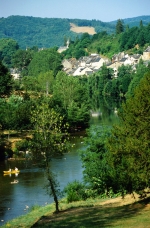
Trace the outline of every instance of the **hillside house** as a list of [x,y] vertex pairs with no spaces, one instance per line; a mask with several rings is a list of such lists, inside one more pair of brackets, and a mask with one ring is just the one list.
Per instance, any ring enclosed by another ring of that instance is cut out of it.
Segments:
[[102,67],[104,63],[105,64],[109,62],[109,60],[107,58],[103,59],[105,58],[101,58],[99,54],[91,54],[90,56],[82,57],[79,59],[80,65],[81,66],[85,67],[89,67],[93,69],[98,69]]
[[80,61],[76,60],[76,58],[72,58],[68,59],[64,59],[62,62],[63,67],[63,71],[65,71],[68,75],[69,73],[70,72],[74,72],[77,68],[79,66],[79,62]]
[[77,68],[73,74],[73,76],[80,76],[87,75],[87,76],[94,73],[94,72],[91,68],[87,67],[81,67],[81,66]]
[[150,46],[148,46],[146,50],[143,52],[143,56],[142,57],[143,61],[145,61],[150,60]]
[[114,54],[112,58],[112,63],[120,61],[121,59],[125,57],[125,53],[123,52],[119,52],[118,54]]
[[140,54],[136,54],[132,55],[128,55],[128,58],[127,56],[123,64],[126,65],[133,65],[139,63],[139,62],[142,57]]
[[66,43],[66,46],[60,46],[57,51],[60,53],[62,53],[62,52],[67,50],[69,47],[70,42],[69,39],[68,39]]

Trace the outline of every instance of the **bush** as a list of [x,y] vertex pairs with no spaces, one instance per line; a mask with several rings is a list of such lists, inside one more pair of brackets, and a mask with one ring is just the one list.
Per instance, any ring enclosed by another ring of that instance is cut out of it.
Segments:
[[75,180],[75,181],[70,183],[65,187],[64,192],[66,193],[67,197],[67,202],[69,203],[75,201],[86,200],[87,198],[86,190],[84,184],[83,184],[80,182]]

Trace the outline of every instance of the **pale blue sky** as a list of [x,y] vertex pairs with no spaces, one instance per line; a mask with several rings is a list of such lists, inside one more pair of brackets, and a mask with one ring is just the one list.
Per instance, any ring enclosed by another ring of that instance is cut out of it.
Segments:
[[35,17],[60,18],[66,18],[75,19],[73,18],[82,19],[86,19],[90,20],[94,19],[104,21],[102,22],[107,22],[119,19],[131,18],[133,17],[146,15],[150,15],[150,0],[124,0],[126,1],[120,0],[0,0],[0,17],[7,17],[12,15],[31,16]]

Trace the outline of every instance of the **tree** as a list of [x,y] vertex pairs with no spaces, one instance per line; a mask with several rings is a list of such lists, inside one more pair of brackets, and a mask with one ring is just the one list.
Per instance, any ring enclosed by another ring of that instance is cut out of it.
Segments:
[[16,41],[12,39],[8,38],[1,38],[0,41],[0,59],[1,59],[3,64],[8,67],[12,67],[12,61],[13,57],[18,49],[19,49],[19,47]]
[[0,62],[0,97],[2,97],[10,94],[12,90],[12,77],[7,68],[3,65],[1,61]]
[[89,106],[87,94],[87,89],[84,84],[80,81],[78,77],[74,77],[66,75],[64,72],[59,72],[56,77],[56,79],[53,91],[53,98],[56,100],[60,101],[63,109],[64,109],[66,114],[67,122],[69,122],[70,126],[74,128],[74,127],[81,126],[82,124],[83,127],[87,126],[89,121],[90,115],[89,110]]
[[122,110],[119,115],[120,119],[119,124],[113,127],[112,134],[108,141],[108,147],[107,147],[111,154],[111,162],[112,166],[116,173],[116,177],[118,181],[117,185],[122,189],[126,190],[131,193],[135,190],[138,194],[146,188],[150,186],[150,150],[150,96],[150,71],[141,80],[139,85],[134,92],[134,96],[129,98],[122,106]]
[[53,196],[57,213],[59,211],[59,207],[58,196],[60,193],[56,179],[50,168],[50,162],[53,157],[57,155],[62,153],[67,150],[67,134],[65,130],[67,129],[67,125],[63,125],[63,117],[54,111],[54,109],[50,108],[49,107],[48,99],[45,98],[41,103],[40,105],[38,104],[34,111],[32,115],[32,121],[34,126],[34,130],[33,137],[31,141],[31,146],[33,154],[33,161],[34,159],[37,163],[38,161],[39,166],[44,168],[46,172],[46,176],[48,181],[48,185],[50,188],[50,194]]
[[36,76],[36,77],[41,73],[45,73],[49,71],[53,71],[55,77],[58,72],[58,71],[62,69],[61,60],[62,62],[61,55],[57,52],[56,48],[49,48],[51,49],[46,49],[36,53],[35,54],[29,65],[28,70],[28,75],[32,76]]
[[149,69],[144,65],[142,60],[141,59],[137,67],[136,74],[135,72],[132,76],[133,78],[130,84],[129,85],[128,90],[126,96],[128,99],[130,96],[134,96],[134,91],[136,88],[140,83],[140,81],[143,77],[143,76]]
[[22,79],[23,88],[26,92],[27,93],[29,91],[40,91],[40,86],[38,80],[38,78],[34,76],[24,76]]
[[34,55],[37,51],[37,50],[30,49],[24,50],[19,49],[19,51],[18,49],[14,55],[12,62],[13,62],[13,67],[19,69],[17,70],[21,71],[21,75],[23,76],[27,76],[28,74],[28,66],[31,61],[32,60]]
[[122,66],[118,68],[118,78],[116,79],[118,83],[118,92],[121,94],[119,95],[125,96],[128,90],[129,85],[132,79],[133,73],[132,67],[130,66],[126,66],[122,65]]
[[85,138],[85,143],[86,147],[87,148],[82,151],[81,152],[81,156],[82,164],[84,169],[83,172],[84,180],[88,187],[88,188],[92,190],[94,194],[105,194],[103,193],[109,194],[109,190],[113,185],[113,181],[111,177],[111,172],[110,167],[108,164],[107,155],[108,157],[108,151],[106,147],[106,141],[108,137],[110,134],[110,129],[111,128],[102,126],[101,128],[97,127],[98,128],[95,127],[91,128],[87,133],[87,138]]
[[48,95],[50,93],[52,94],[53,91],[54,79],[53,71],[49,71],[45,73],[41,73],[38,77],[38,81],[42,92],[44,92]]
[[116,34],[119,34],[123,32],[124,31],[124,27],[123,22],[121,19],[118,19],[116,26]]

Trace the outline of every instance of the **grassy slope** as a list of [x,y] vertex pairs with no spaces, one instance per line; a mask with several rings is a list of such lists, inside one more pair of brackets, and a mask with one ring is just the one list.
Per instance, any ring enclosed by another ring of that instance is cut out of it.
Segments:
[[64,198],[60,203],[61,212],[57,214],[53,214],[54,208],[53,204],[33,210],[27,214],[19,217],[5,224],[2,228],[7,227],[17,228],[41,227],[49,227],[56,228],[67,227],[75,228],[93,227],[91,228],[101,227],[130,228],[134,227],[139,228],[146,228],[150,227],[150,197],[144,200],[140,200],[136,195],[135,199],[128,194],[123,201],[120,197],[113,199],[104,200],[96,199],[89,199],[88,201],[82,202],[82,201],[74,203],[67,204]]

